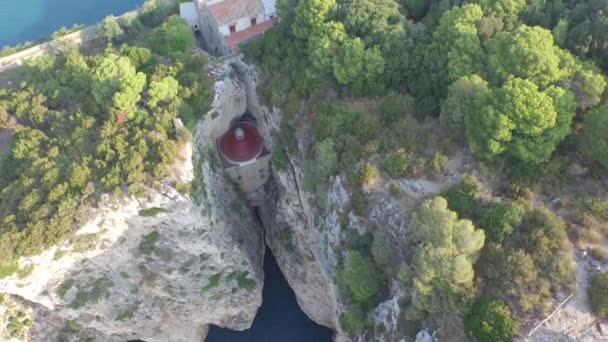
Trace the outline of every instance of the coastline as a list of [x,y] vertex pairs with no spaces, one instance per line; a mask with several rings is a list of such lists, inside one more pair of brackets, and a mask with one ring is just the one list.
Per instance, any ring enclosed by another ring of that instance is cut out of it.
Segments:
[[[92,41],[97,37],[96,29],[99,22],[83,28],[79,30],[68,34],[30,47],[6,56],[0,58],[0,73],[22,65],[27,60],[36,58],[48,52],[52,51],[58,46],[62,44],[72,44],[78,46],[80,46]],[[134,9],[115,16],[118,20],[130,15],[140,15],[143,9],[144,3]],[[160,0],[158,5],[170,5],[174,0]]]

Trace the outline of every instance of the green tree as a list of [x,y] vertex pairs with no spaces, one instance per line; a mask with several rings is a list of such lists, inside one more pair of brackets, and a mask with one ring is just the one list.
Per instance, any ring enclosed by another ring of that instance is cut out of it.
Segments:
[[520,25],[512,32],[500,32],[489,42],[488,69],[495,84],[501,84],[506,81],[512,76],[529,80],[541,87],[545,87],[556,80],[561,76],[560,71],[558,49],[554,44],[552,32],[543,28]]
[[491,160],[504,153],[527,164],[538,164],[548,160],[559,142],[570,132],[570,123],[573,117],[576,104],[573,93],[559,88],[551,88],[544,92],[539,91],[537,86],[530,81],[511,77],[500,89],[483,93],[476,97],[475,101],[476,107],[465,119],[469,144],[474,154],[484,159]]
[[149,94],[150,98],[149,98],[148,102],[152,107],[156,107],[159,102],[169,102],[173,100],[177,96],[179,83],[172,76],[168,76],[163,78],[159,81],[152,81],[150,84]]
[[97,25],[96,31],[97,37],[102,39],[106,41],[106,43],[111,43],[121,37],[124,33],[116,17],[112,15],[105,18],[101,23]]
[[608,273],[597,273],[592,276],[588,292],[592,307],[593,310],[596,315],[601,318],[608,318]]
[[416,252],[414,257],[413,268],[414,275],[413,279],[412,308],[409,313],[415,318],[424,313],[435,315],[448,312],[459,311],[474,295],[473,279],[474,275],[473,265],[478,253],[484,245],[485,236],[483,231],[476,229],[470,220],[459,220],[456,213],[448,209],[446,200],[439,196],[424,202],[418,210],[412,214],[410,222],[410,229],[413,241],[417,242]]
[[364,256],[359,251],[351,251],[346,256],[343,269],[343,278],[350,290],[354,299],[359,302],[364,303],[368,302],[373,299],[376,294],[384,287],[385,281],[383,276],[372,260]]
[[335,0],[300,0],[295,10],[295,20],[292,27],[295,36],[300,39],[307,40],[312,36],[314,31],[324,23],[330,20],[336,9],[336,4]]
[[152,32],[149,41],[150,46],[154,52],[167,57],[175,58],[182,55],[189,49],[194,47],[195,39],[193,34],[187,22],[178,16],[170,16],[166,22]]
[[507,305],[499,301],[492,300],[485,298],[481,298],[474,303],[470,312],[465,317],[465,327],[469,335],[474,338],[476,342],[509,342],[516,333],[518,329],[517,322],[513,317],[510,310]]
[[440,124],[453,130],[456,135],[462,134],[465,129],[465,118],[470,111],[474,109],[474,101],[476,94],[483,92],[488,90],[487,82],[477,75],[463,76],[450,85],[448,89],[448,96],[441,106],[440,118]]
[[579,141],[579,148],[586,157],[597,162],[605,168],[608,169],[608,134],[605,133],[608,132],[608,105],[604,105],[587,113],[584,118],[584,129]]

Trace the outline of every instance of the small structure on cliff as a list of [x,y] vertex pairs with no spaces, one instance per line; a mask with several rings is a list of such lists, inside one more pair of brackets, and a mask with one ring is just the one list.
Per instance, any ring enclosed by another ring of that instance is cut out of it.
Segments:
[[257,123],[254,117],[250,113],[245,113],[244,115],[233,122],[225,133],[217,140],[217,144],[224,168],[231,178],[238,183],[240,187],[246,194],[250,194],[261,188],[266,182],[270,173],[270,163],[271,155],[265,147],[264,140],[257,128]]
[[274,25],[277,19],[275,5],[275,0],[194,0],[194,2],[180,3],[180,16],[188,22],[197,37],[201,34],[205,48],[214,56],[223,56],[238,52],[238,44],[256,38]]

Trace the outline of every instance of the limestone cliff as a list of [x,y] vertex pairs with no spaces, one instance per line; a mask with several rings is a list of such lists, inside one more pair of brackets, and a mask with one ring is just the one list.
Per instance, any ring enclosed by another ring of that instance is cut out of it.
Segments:
[[232,118],[245,110],[246,101],[243,87],[231,75],[230,67],[217,70],[216,96],[212,110],[196,128],[191,143],[185,144],[180,153],[179,164],[174,169],[175,177],[183,182],[192,180],[192,191],[189,196],[176,192],[171,179],[153,189],[149,189],[146,198],[127,198],[111,201],[107,199],[97,208],[90,208],[87,214],[90,219],[70,241],[37,255],[19,260],[20,273],[0,280],[0,293],[4,296],[0,311],[0,340],[5,341],[81,341],[89,339],[103,341],[123,341],[136,338],[148,341],[202,341],[209,323],[238,330],[249,328],[262,301],[263,273],[262,264],[264,249],[261,227],[240,193],[225,177],[214,149],[215,136],[222,131]]

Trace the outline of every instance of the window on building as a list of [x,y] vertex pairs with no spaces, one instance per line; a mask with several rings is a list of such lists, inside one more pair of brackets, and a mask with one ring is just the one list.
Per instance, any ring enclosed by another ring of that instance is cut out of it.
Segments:
[[236,25],[231,25],[229,26],[230,34],[232,34],[236,32]]
[[255,18],[251,18],[251,26],[255,26],[257,23],[257,18],[253,17]]

